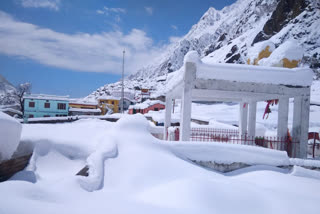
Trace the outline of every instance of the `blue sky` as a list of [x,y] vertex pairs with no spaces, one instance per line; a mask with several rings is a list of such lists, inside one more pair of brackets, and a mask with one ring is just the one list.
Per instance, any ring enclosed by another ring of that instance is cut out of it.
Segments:
[[122,50],[126,48],[126,75],[133,73],[139,68],[156,57],[173,40],[186,34],[194,23],[195,25],[210,6],[219,9],[231,4],[236,0],[203,0],[199,1],[195,0],[103,0],[7,0],[0,2],[0,73],[14,85],[24,82],[32,82],[32,93],[41,93],[63,95],[69,95],[73,97],[84,97],[99,87],[105,84],[114,82],[120,79],[121,68]]

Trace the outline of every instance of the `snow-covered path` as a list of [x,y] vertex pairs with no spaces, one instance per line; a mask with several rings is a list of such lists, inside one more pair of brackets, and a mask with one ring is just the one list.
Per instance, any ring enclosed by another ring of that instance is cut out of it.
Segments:
[[[85,120],[68,124],[46,125],[24,125],[23,140],[31,140],[37,143],[36,150],[37,156],[27,169],[11,180],[0,184],[0,214],[37,213],[138,213],[306,213],[319,213],[319,209],[316,205],[320,197],[320,171],[310,176],[309,170],[295,168],[293,172],[286,169],[280,169],[275,167],[255,166],[223,174],[200,167],[181,158],[174,152],[171,146],[161,143],[147,132],[147,121],[142,117],[138,115],[122,118],[118,123],[112,123],[96,120]],[[89,161],[93,167],[89,177],[74,176]]]

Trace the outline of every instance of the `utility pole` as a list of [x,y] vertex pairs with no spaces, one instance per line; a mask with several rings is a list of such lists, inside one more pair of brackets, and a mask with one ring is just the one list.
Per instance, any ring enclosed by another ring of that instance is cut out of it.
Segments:
[[124,64],[125,50],[123,50],[123,56],[122,71],[122,86],[121,97],[122,101],[121,102],[121,112],[123,115],[124,111]]

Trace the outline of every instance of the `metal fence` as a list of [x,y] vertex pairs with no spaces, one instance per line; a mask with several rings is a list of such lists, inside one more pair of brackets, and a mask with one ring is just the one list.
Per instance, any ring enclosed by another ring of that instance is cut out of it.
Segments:
[[317,158],[315,157],[319,158],[320,156],[320,137],[318,132],[309,132],[308,135],[308,153],[312,154],[312,158]]
[[[191,131],[190,141],[214,142],[219,142],[224,143],[245,145],[262,147],[277,150],[286,151],[290,157],[296,157],[296,154],[298,143],[289,137],[280,138],[278,137],[272,137],[268,136],[256,137],[244,135],[240,135],[238,130],[223,129],[205,128],[192,128]],[[175,133],[175,140],[179,141],[179,128],[176,128]]]

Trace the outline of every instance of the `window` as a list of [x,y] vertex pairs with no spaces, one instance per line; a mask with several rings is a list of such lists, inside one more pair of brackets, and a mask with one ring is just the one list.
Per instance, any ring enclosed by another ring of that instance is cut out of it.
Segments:
[[159,111],[159,109],[158,108],[154,108],[154,111]]
[[50,117],[50,115],[44,115],[44,117]]
[[57,106],[58,109],[61,110],[65,110],[66,108],[66,104],[64,103],[58,103]]
[[30,108],[34,108],[35,106],[35,102],[29,102],[29,106]]
[[50,104],[51,103],[48,102],[44,103],[44,108],[50,108]]
[[31,114],[27,117],[30,118],[34,118],[34,115]]
[[112,105],[114,105],[114,101],[112,101]]

